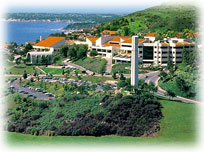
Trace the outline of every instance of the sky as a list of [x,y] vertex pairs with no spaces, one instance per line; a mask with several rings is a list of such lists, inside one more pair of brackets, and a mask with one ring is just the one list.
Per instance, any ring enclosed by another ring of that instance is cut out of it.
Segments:
[[39,12],[60,13],[107,13],[122,14],[126,14],[145,9],[146,8],[159,5],[169,0],[140,0],[71,0],[73,1],[67,0],[14,0],[5,0],[4,2],[5,8],[4,12],[12,13],[17,12]]

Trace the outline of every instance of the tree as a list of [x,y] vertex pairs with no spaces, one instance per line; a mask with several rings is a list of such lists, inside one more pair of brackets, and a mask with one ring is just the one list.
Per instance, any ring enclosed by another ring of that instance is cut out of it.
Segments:
[[62,46],[60,49],[60,53],[63,57],[67,57],[67,53],[69,49],[68,46]]
[[9,55],[8,58],[11,62],[12,61],[15,59],[13,55]]
[[21,57],[17,58],[15,62],[17,63],[15,64],[20,64],[21,62]]
[[[167,90],[165,94],[167,96],[171,97],[173,100],[173,97],[176,97],[176,94],[170,90]],[[169,97],[169,99],[170,99],[170,98]]]
[[129,36],[130,30],[128,27],[124,27],[124,34],[125,36]]
[[120,80],[125,80],[126,79],[123,74],[122,72],[120,75]]
[[62,75],[66,74],[65,73],[64,68],[62,71]]
[[167,68],[172,76],[174,73],[174,69],[172,61],[169,60],[167,64]]
[[153,82],[150,82],[148,86],[150,91],[154,92],[153,93],[157,92],[158,88],[155,86]]
[[96,56],[98,55],[98,52],[95,50],[93,50],[90,52],[90,56],[93,56],[91,57]]
[[113,79],[116,79],[116,72],[113,72],[112,75]]
[[27,74],[25,70],[24,72],[23,77],[25,80],[27,78]]
[[179,89],[183,92],[185,93],[186,92],[190,89],[190,87],[186,82],[181,76],[177,76],[176,79],[176,84]]
[[166,78],[168,74],[166,72],[162,71],[162,73],[161,71],[159,75],[161,79],[165,79]]
[[77,51],[77,57],[78,59],[83,58],[87,56],[87,51],[88,51],[86,46],[84,45],[79,45],[79,47]]

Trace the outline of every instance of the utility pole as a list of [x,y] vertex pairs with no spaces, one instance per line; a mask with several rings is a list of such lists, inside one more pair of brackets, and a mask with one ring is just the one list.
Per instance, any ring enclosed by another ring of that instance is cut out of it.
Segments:
[[132,48],[131,63],[131,85],[134,86],[134,89],[138,89],[138,36],[133,36],[132,39]]

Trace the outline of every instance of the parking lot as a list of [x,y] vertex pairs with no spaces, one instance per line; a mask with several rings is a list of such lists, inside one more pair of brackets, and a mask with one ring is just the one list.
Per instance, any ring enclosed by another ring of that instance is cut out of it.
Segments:
[[[9,89],[11,89],[17,92],[18,92],[23,95],[23,96],[28,97],[39,100],[52,100],[55,98],[53,94],[45,91],[41,90],[41,88],[33,88],[29,86],[26,85],[20,86],[20,80],[16,78],[14,79],[12,79],[9,83]],[[41,77],[40,76],[39,81],[47,82],[51,82],[52,83],[56,82],[64,84],[74,84],[78,86],[80,86],[82,85],[91,87],[92,85],[96,85],[96,89],[93,91],[99,92],[103,91],[103,86],[108,85],[110,86],[110,90],[116,89],[117,88],[117,84],[101,83],[94,83],[94,84],[88,81],[78,80],[64,78],[52,77]],[[37,81],[36,79],[33,80]]]
[[11,82],[9,86],[9,89],[13,89],[14,91],[18,92],[23,95],[23,96],[28,97],[39,100],[53,100],[54,98],[55,97],[51,94],[52,93],[44,92],[39,88],[35,89],[37,88],[33,88],[25,85],[24,86],[20,86],[19,83],[19,79],[16,79],[12,81]]

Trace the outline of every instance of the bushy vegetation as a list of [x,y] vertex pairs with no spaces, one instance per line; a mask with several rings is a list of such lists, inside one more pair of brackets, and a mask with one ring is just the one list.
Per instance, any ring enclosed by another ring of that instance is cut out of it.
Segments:
[[169,64],[167,67],[169,71],[169,73],[168,74],[164,72],[164,71],[160,73],[160,77],[161,79],[159,83],[161,87],[165,90],[170,93],[170,92],[176,95],[177,95],[193,99],[197,99],[197,95],[198,87],[197,80],[199,73],[196,61],[197,61],[197,51],[195,50],[191,51],[185,50],[182,53],[182,63],[181,63],[176,66],[171,65],[173,64]]
[[[164,98],[160,98],[158,99],[162,106],[162,111],[163,117],[160,122],[160,129],[159,133],[154,136],[148,138],[143,136],[138,138],[126,136],[104,136],[100,138],[96,138],[93,136],[85,136],[87,137],[79,136],[55,136],[51,137],[39,136],[33,136],[19,133],[11,132],[7,132],[5,135],[7,138],[10,145],[18,144],[19,145],[37,145],[35,146],[44,145],[54,145],[58,146],[60,144],[64,144],[68,145],[73,144],[78,144],[87,146],[87,144],[92,144],[100,146],[102,145],[119,144],[124,146],[129,145],[134,145],[132,146],[140,145],[140,146],[145,144],[149,145],[150,144],[160,144],[158,145],[165,144],[195,144],[197,141],[197,129],[196,120],[198,107],[194,104],[188,104],[174,101],[170,101]],[[10,101],[12,100],[7,100]]]
[[66,58],[67,57],[71,58],[72,59],[79,59],[83,58],[87,56],[88,46],[86,45],[79,45],[73,44],[75,45],[63,46],[62,46],[60,50],[60,54],[61,56]]
[[88,96],[84,93],[78,94],[71,94],[67,92],[63,97],[55,99],[57,101],[39,101],[26,98],[16,94],[13,100],[15,107],[8,109],[7,114],[8,118],[7,128],[9,132],[17,132],[38,135],[46,135],[50,136],[59,135],[68,135],[77,136],[82,135],[97,136],[114,134],[124,136],[148,136],[159,131],[159,122],[162,117],[161,108],[161,104],[157,102],[155,98],[149,93],[142,93],[135,95],[127,96],[115,95],[117,96],[106,95],[102,97],[98,96]]
[[174,36],[176,32],[183,32],[187,31],[191,33],[195,31],[197,18],[196,15],[196,8],[192,6],[178,5],[172,5],[165,4],[158,6],[149,8],[141,11],[136,12],[120,18],[104,23],[100,24],[102,25],[97,26],[98,32],[99,33],[105,29],[110,30],[115,30],[119,31],[122,35],[129,36],[140,33],[142,34],[141,37],[145,34],[150,32],[154,32],[159,33],[158,37],[163,37],[165,33],[166,34],[170,37]]

